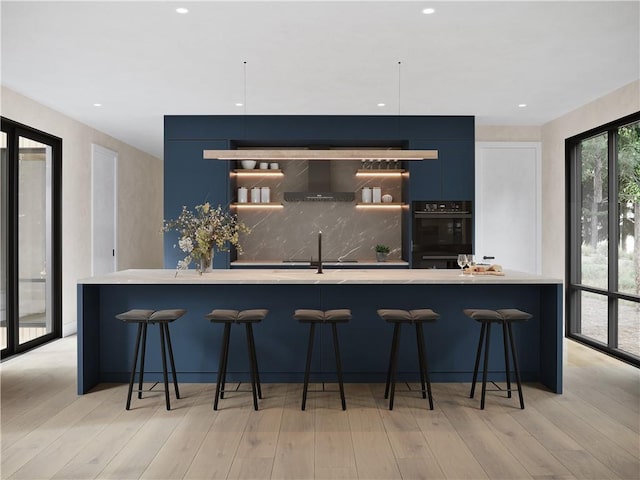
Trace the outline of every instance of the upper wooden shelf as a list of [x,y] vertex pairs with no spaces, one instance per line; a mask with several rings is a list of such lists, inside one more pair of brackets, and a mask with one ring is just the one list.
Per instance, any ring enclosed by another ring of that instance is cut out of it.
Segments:
[[290,149],[284,148],[280,149],[203,150],[203,159],[238,160],[271,160],[275,161],[286,160],[434,160],[438,158],[438,150],[402,150],[364,149],[324,150]]
[[359,169],[356,171],[356,175],[388,176],[399,176],[406,171],[403,169]]
[[257,176],[261,175],[266,176],[282,176],[284,172],[280,169],[261,169],[256,168],[252,169],[235,169],[231,172],[238,175],[246,175]]

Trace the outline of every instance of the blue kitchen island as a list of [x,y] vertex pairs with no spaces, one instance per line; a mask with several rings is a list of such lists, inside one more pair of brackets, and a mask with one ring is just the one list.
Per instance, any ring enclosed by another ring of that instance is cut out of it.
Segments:
[[[345,382],[385,382],[393,327],[379,318],[375,310],[382,308],[431,308],[441,314],[439,322],[425,325],[425,336],[431,381],[436,382],[471,382],[480,325],[463,314],[462,308],[517,308],[531,313],[534,319],[514,327],[523,382],[540,382],[555,393],[562,393],[562,280],[508,271],[502,276],[483,275],[461,276],[459,270],[352,269],[326,269],[321,275],[312,270],[260,269],[219,270],[200,275],[194,271],[156,270],[128,270],[78,281],[78,394],[84,394],[101,382],[128,382],[133,356],[136,328],[114,318],[116,314],[135,308],[150,309],[185,308],[188,313],[170,326],[179,382],[214,383],[216,379],[222,328],[203,317],[214,308],[231,309],[268,308],[270,313],[254,330],[261,382],[303,382],[308,326],[295,321],[291,316],[296,308],[328,309],[351,308],[354,320],[338,327]],[[335,381],[335,365],[329,329],[320,328],[316,335],[312,369],[314,381]],[[231,335],[228,381],[247,381],[249,372],[244,328],[233,328]],[[402,331],[398,379],[416,381],[418,377],[415,333],[407,328]],[[150,381],[161,380],[158,328],[151,327],[149,333],[144,377]],[[493,330],[489,378],[498,381],[504,380],[501,328]]]

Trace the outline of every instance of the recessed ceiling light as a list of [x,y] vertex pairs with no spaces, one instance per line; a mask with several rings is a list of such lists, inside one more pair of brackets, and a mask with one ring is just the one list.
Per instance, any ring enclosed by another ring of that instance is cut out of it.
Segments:
[[188,9],[183,7],[178,7],[180,8],[176,8],[176,12],[180,14],[185,14],[189,12],[189,10]]
[[426,8],[422,10],[422,12],[423,14],[428,15],[432,14],[436,11],[435,10],[434,8]]
[[244,104],[239,102],[234,104],[236,105],[234,106],[238,107],[242,107]]
[[94,103],[93,106],[96,107],[100,107],[103,105],[100,103]]
[[517,106],[520,108],[522,108],[527,107],[527,104],[523,103],[522,103]]
[[378,103],[377,106],[379,107],[383,107],[387,105],[384,103]]

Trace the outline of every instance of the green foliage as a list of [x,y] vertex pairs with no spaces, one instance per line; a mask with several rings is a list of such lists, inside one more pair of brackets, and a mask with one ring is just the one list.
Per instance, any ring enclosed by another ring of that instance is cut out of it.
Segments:
[[381,244],[377,244],[375,247],[375,251],[378,253],[388,254],[390,252],[390,248],[386,245]]

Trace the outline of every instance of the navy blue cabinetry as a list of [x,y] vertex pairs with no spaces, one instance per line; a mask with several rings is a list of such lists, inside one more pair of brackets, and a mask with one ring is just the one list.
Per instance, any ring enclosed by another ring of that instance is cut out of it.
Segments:
[[471,139],[451,140],[420,140],[410,141],[409,149],[429,149],[438,150],[438,159],[407,162],[410,176],[408,184],[409,192],[407,200],[474,200],[474,141],[473,136]]
[[[165,162],[164,218],[175,218],[184,204],[189,207],[208,201],[213,205],[228,205],[232,202],[233,192],[229,174],[231,166],[228,160],[203,160],[203,149],[219,150],[250,146],[264,147],[321,145],[339,147],[387,147],[438,150],[439,160],[408,161],[403,163],[410,175],[403,179],[402,201],[408,204],[415,200],[474,200],[474,116],[321,116],[255,115],[247,116],[193,115],[165,116]],[[169,233],[165,238],[164,267],[173,268],[183,253],[173,247],[177,237]],[[411,227],[410,212],[405,208],[402,218],[402,247],[404,260],[410,260]],[[218,254],[214,262],[215,268],[229,268],[229,254]]]
[[[229,161],[220,161],[204,160],[202,151],[206,149],[228,149],[228,142],[217,140],[165,140],[164,171],[164,219],[176,218],[184,205],[191,209],[196,205],[208,202],[214,207],[219,204],[225,207],[230,203]],[[178,247],[174,248],[178,237],[177,232],[169,232],[164,235],[164,264],[166,268],[173,268],[185,255]],[[216,252],[214,263],[214,268],[229,268],[229,254],[225,252]]]

